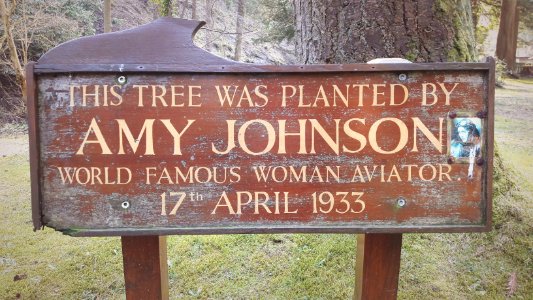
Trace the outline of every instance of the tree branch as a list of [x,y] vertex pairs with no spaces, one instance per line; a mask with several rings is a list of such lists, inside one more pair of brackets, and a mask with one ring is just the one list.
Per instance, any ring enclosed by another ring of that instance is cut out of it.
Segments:
[[10,64],[11,67],[14,71],[18,82],[20,86],[23,97],[25,98],[25,75],[24,70],[19,59],[18,52],[13,34],[13,25],[11,19],[12,12],[15,10],[16,0],[12,0],[11,3],[12,7],[8,8],[6,5],[6,0],[0,0],[0,16],[2,23],[4,27],[4,31],[5,38],[7,42]]
[[9,10],[9,11],[8,15],[10,16],[14,14],[17,4],[17,0],[12,0],[11,3]]
[[495,8],[501,8],[501,3],[499,1],[483,0],[478,1],[486,5],[491,6]]
[[[208,31],[213,32],[224,34],[232,35],[233,34],[239,34],[236,32],[231,32],[219,30],[207,28],[200,28],[200,30],[204,30]],[[257,30],[251,30],[247,31],[243,31],[242,34],[245,34],[257,32]]]

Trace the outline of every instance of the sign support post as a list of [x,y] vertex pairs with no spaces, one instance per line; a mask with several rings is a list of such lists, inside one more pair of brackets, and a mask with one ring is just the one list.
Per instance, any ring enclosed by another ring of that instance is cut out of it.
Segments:
[[356,272],[355,270],[356,278],[354,300],[371,299],[381,299],[383,300],[396,299],[397,295],[400,266],[402,241],[402,234],[359,234],[357,237]]
[[[401,260],[402,234],[361,234],[357,235],[356,266],[356,281],[354,293],[354,300],[371,299],[397,299],[397,294],[400,266]],[[411,63],[410,61],[399,58],[377,58],[366,63],[370,64],[391,63]]]
[[124,273],[126,296],[127,299],[155,299],[162,300],[169,299],[168,276],[166,236],[121,236],[123,259]]

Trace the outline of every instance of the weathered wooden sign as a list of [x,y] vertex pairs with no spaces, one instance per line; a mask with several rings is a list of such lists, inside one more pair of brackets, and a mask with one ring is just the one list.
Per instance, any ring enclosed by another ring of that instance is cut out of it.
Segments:
[[[181,64],[139,64],[138,56],[154,62],[148,49],[150,41],[135,45],[112,42],[136,35],[151,36],[152,24],[133,31],[78,40],[55,48],[29,69],[30,85],[30,118],[32,146],[32,162],[34,225],[38,227],[45,225],[75,236],[97,235],[282,232],[427,232],[482,231],[490,227],[493,142],[493,62],[462,64],[411,64],[299,66],[261,66],[232,63],[215,57],[194,47],[189,39],[177,36],[190,57],[174,59]],[[139,54],[134,62],[124,54],[124,46]],[[99,49],[91,49],[93,42],[100,38]],[[160,55],[175,55],[165,49]]]

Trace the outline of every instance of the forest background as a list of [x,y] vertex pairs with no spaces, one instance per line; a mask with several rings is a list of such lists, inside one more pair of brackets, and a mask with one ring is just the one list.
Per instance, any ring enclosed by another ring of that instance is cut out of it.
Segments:
[[[31,232],[27,143],[25,120],[26,107],[23,92],[23,67],[29,61],[35,61],[44,53],[58,44],[76,37],[126,29],[147,23],[161,16],[206,20],[207,24],[195,37],[196,45],[220,56],[245,62],[263,64],[285,64],[310,63],[298,47],[302,34],[296,26],[298,14],[291,0],[111,0],[99,1],[77,0],[0,0],[0,215],[7,216],[0,220],[0,298],[54,299],[59,298],[94,299],[121,299],[124,293],[120,240],[116,238],[70,238],[48,229],[35,233]],[[403,299],[482,299],[533,299],[533,152],[531,111],[533,106],[530,96],[533,91],[533,80],[521,77],[517,57],[532,58],[533,1],[497,0],[443,1],[420,1],[455,7],[466,4],[471,14],[467,24],[455,24],[474,28],[472,55],[463,60],[476,61],[487,55],[499,56],[496,119],[496,139],[500,149],[496,164],[495,185],[494,230],[489,233],[475,234],[407,234],[404,239],[399,297]],[[350,298],[353,292],[355,247],[355,235],[228,235],[224,236],[171,236],[168,243],[171,298],[285,298],[289,299]],[[425,59],[409,52],[404,57],[417,63]],[[516,132],[527,133],[517,137]]]

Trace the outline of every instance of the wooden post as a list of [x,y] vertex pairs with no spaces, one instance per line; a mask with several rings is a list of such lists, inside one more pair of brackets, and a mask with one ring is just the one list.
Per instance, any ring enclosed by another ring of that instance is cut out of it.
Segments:
[[356,275],[356,281],[354,297],[355,300],[378,299],[383,300],[396,299],[397,294],[401,255],[402,238],[402,234],[359,234],[357,238]]
[[130,300],[137,299],[168,299],[168,274],[167,259],[166,236],[121,236],[126,294],[126,299]]

